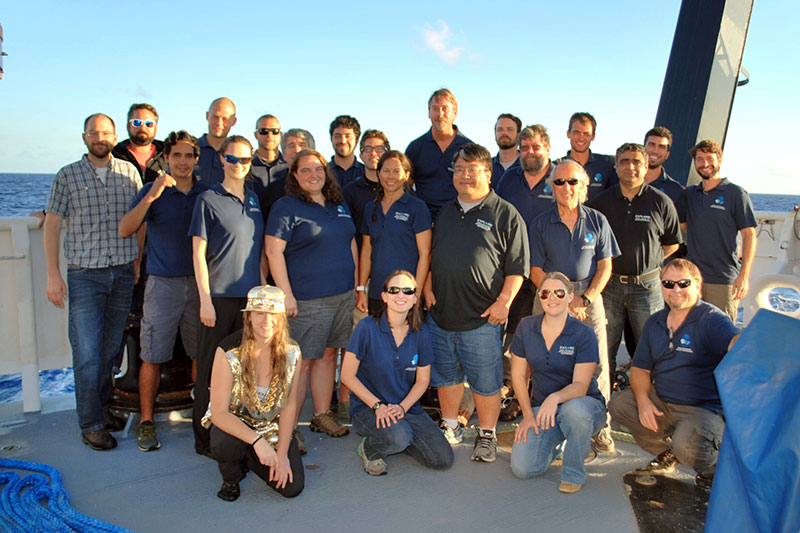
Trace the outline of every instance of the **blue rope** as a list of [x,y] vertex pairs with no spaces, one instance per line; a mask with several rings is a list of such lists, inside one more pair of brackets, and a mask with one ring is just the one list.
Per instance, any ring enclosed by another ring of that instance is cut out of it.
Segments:
[[[63,487],[59,471],[48,465],[24,461],[0,458],[0,486],[4,487],[0,495],[0,531],[12,533],[25,533],[34,531],[61,532],[98,532],[121,533],[129,531],[114,525],[100,521],[75,511],[69,504],[69,499]],[[22,477],[11,469],[36,472]]]

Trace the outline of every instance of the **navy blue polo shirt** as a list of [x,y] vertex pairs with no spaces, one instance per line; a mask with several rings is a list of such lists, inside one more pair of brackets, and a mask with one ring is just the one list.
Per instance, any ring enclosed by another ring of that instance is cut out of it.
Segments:
[[[615,160],[614,156],[594,153],[590,149],[587,163],[583,167],[589,177],[590,182],[587,191],[589,201],[603,191],[619,183],[615,167]],[[571,159],[571,149],[563,159]]]
[[[434,357],[428,326],[423,323],[420,331],[409,330],[401,345],[397,346],[385,313],[377,320],[373,317],[366,317],[358,323],[350,337],[346,350],[354,354],[359,361],[359,365],[356,376],[364,386],[385,404],[398,404],[405,399],[416,380],[417,368],[431,365]],[[371,407],[364,404],[357,395],[351,394],[351,414]],[[407,411],[422,415],[424,411],[418,401]]]
[[207,134],[203,134],[198,140],[199,150],[199,156],[197,165],[195,167],[195,173],[196,178],[210,186],[220,183],[224,180],[224,169],[217,150],[210,145],[207,140]]
[[[188,234],[196,201],[201,193],[209,189],[206,184],[195,180],[192,189],[185,193],[174,187],[166,187],[158,198],[151,204],[143,219],[147,226],[146,250],[147,254],[147,274],[165,277],[194,276],[192,257],[192,239]],[[137,206],[152,188],[152,182],[145,185],[139,192],[130,205],[129,210]]]
[[613,274],[632,276],[648,273],[660,267],[663,261],[663,246],[680,244],[682,240],[677,213],[673,204],[667,196],[649,185],[644,184],[630,202],[623,194],[619,184],[602,193],[590,202],[590,206],[606,215],[622,254],[613,259]]
[[713,372],[727,352],[729,343],[739,332],[727,315],[711,304],[699,300],[689,312],[683,323],[674,333],[669,330],[666,322],[669,311],[668,307],[652,315],[645,324],[632,361],[632,366],[649,371],[657,394],[664,402],[701,407],[717,413],[723,412]]
[[361,248],[362,222],[364,218],[364,213],[366,205],[373,202],[380,188],[379,182],[374,182],[364,177],[348,184],[343,190],[342,194],[351,212],[356,230],[356,242],[360,253]]
[[252,191],[245,189],[245,200],[244,204],[234,195],[225,190],[220,182],[199,195],[193,213],[188,235],[201,237],[207,241],[206,260],[207,258],[211,297],[246,297],[248,289],[261,284],[260,259],[263,252],[264,232],[263,218],[256,198]]
[[273,206],[267,222],[266,233],[287,242],[284,254],[289,280],[296,300],[307,300],[342,294],[355,288],[355,266],[350,244],[356,233],[350,213],[346,205],[336,205],[326,201],[325,206],[288,195],[279,199]]
[[273,177],[273,181],[266,187],[261,195],[259,195],[259,200],[265,223],[267,220],[272,207],[277,201],[285,195],[285,187],[289,169],[286,167],[276,171]]
[[431,216],[435,218],[443,205],[456,197],[457,193],[454,187],[451,168],[453,163],[453,156],[462,145],[472,142],[454,126],[457,135],[443,153],[434,139],[430,129],[424,134],[410,143],[405,152],[412,164],[413,168],[412,176],[417,196],[427,203]]
[[530,188],[524,174],[524,171],[521,166],[512,167],[504,174],[495,188],[496,193],[516,207],[528,227],[534,218],[546,211],[550,210],[555,205],[552,187],[546,183],[547,179],[553,171],[555,165],[550,163],[547,173],[534,187]]
[[723,179],[717,186],[709,191],[703,191],[702,184],[692,185],[686,189],[687,215],[687,258],[698,266],[706,283],[731,285],[740,272],[741,261],[737,254],[737,234],[742,229],[757,226],[752,204],[748,194],[744,189]]
[[246,185],[251,188],[259,199],[263,196],[268,185],[276,179],[276,173],[283,169],[288,169],[288,166],[284,160],[282,154],[279,153],[278,158],[270,162],[265,162],[259,157],[257,153],[254,153],[249,174],[246,180]]
[[492,158],[492,172],[490,185],[495,191],[497,186],[505,172],[509,171],[513,168],[517,168],[521,166],[519,157],[519,155],[507,169],[503,167],[499,160],[499,153]]
[[365,173],[365,168],[364,164],[355,159],[353,165],[347,169],[343,168],[336,163],[332,157],[330,161],[330,167],[332,168],[341,188],[343,188],[347,185],[363,177]]
[[[573,383],[574,368],[577,363],[599,363],[598,341],[592,327],[569,315],[562,331],[548,350],[542,332],[542,322],[544,315],[524,317],[517,327],[511,350],[515,356],[526,359],[530,365],[532,388],[531,400],[533,406],[540,406],[549,395]],[[606,403],[600,392],[596,379],[592,377],[586,395]]]
[[[367,204],[365,209],[361,232],[365,235],[369,235],[372,248],[369,294],[377,296],[381,293],[384,281],[394,270],[403,269],[415,275],[419,258],[416,235],[432,228],[432,220],[427,207],[423,201],[406,192],[403,196],[393,203],[385,215],[379,204],[376,212],[374,202]],[[373,213],[378,214],[373,222]]]
[[686,210],[685,189],[681,184],[668,175],[662,166],[662,174],[657,178],[648,184],[657,189],[668,196],[672,201],[677,211],[678,217],[680,222],[685,222],[686,218]]
[[529,228],[531,266],[540,267],[545,273],[560,271],[573,281],[582,281],[593,277],[597,269],[597,264],[599,260],[620,255],[619,247],[605,216],[602,213],[579,203],[578,219],[572,232],[562,221],[556,205],[546,212],[534,219]]

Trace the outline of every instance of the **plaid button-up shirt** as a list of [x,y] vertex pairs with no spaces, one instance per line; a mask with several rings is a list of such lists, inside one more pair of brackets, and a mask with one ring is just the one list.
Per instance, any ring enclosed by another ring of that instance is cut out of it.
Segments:
[[138,248],[135,235],[122,239],[118,233],[119,222],[142,185],[138,171],[131,163],[111,157],[104,185],[97,176],[94,167],[85,154],[81,160],[63,167],[54,178],[46,210],[62,217],[66,223],[64,253],[67,264],[87,268],[102,268],[129,263],[138,257]]

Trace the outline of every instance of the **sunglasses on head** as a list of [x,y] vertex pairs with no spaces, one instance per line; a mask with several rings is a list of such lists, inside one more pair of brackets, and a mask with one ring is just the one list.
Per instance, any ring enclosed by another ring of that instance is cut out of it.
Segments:
[[559,178],[553,180],[554,185],[558,186],[562,186],[566,183],[573,186],[577,185],[580,181],[576,178],[571,178],[567,179]]
[[661,282],[662,286],[666,289],[673,289],[677,285],[679,288],[684,289],[688,287],[692,284],[692,279],[682,279],[680,280],[662,280]]
[[250,163],[253,157],[238,157],[231,155],[224,155],[223,158],[230,164],[235,164],[240,163],[245,165]]
[[385,289],[385,292],[392,295],[395,295],[401,292],[405,295],[412,295],[416,292],[414,288],[406,287],[402,287],[390,286]]
[[131,125],[138,128],[143,126],[143,125],[147,127],[147,128],[151,128],[155,125],[155,121],[136,119],[132,119],[128,121]]
[[563,299],[566,297],[567,293],[566,289],[560,288],[551,290],[547,289],[541,289],[538,293],[539,297],[543,300],[547,300],[552,295],[559,299]]
[[280,134],[281,132],[280,128],[257,128],[256,132],[261,135],[265,135],[269,133],[276,135]]

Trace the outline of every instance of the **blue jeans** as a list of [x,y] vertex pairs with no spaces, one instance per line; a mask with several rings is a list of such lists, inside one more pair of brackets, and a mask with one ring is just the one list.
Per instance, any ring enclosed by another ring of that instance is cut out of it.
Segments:
[[[592,397],[585,396],[566,401],[557,408],[556,425],[546,430],[540,429],[538,436],[532,429],[528,431],[527,442],[513,443],[510,465],[515,476],[524,479],[543,474],[556,458],[560,446],[567,440],[563,448],[563,464],[561,480],[578,485],[585,483],[586,475],[584,461],[589,451],[591,436],[597,433],[603,428],[606,418],[606,409],[601,401]],[[539,408],[535,407],[534,414],[538,413]]]
[[370,461],[405,451],[423,465],[429,468],[441,470],[447,469],[453,464],[454,458],[452,448],[435,422],[425,413],[408,413],[396,423],[386,428],[377,428],[375,415],[372,409],[367,408],[358,410],[352,417],[354,427],[358,433],[366,437],[364,444],[364,454]]
[[67,273],[69,312],[69,337],[72,350],[77,411],[80,427],[84,434],[105,428],[105,413],[112,389],[112,371],[113,363],[122,346],[124,329],[131,306],[135,275],[132,263],[104,268],[69,268]]
[[[630,323],[633,331],[635,343],[638,343],[645,323],[650,316],[664,307],[664,301],[661,291],[659,278],[647,281],[640,285],[632,284],[623,284],[612,278],[607,285],[602,293],[607,322],[606,330],[607,337],[610,380],[613,384],[616,367],[616,356],[622,337],[626,316]],[[629,353],[633,359],[634,347],[629,347]]]

